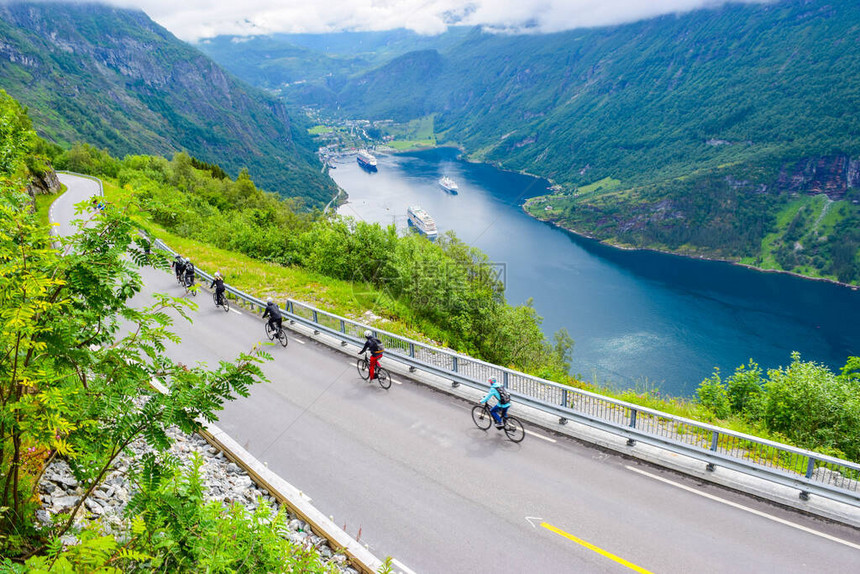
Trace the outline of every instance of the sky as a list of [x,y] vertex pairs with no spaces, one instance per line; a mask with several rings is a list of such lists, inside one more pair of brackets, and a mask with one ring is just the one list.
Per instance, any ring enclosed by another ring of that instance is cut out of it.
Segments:
[[[727,0],[182,0],[177,4],[177,0],[101,0],[110,5],[140,9],[179,38],[191,42],[218,35],[256,35],[276,33],[319,33],[339,31],[365,31],[404,28],[428,35],[443,33],[450,24],[478,25],[501,31],[556,32],[569,29],[626,23],[666,14],[678,13],[725,4]],[[771,0],[735,0],[747,3],[763,3]]]

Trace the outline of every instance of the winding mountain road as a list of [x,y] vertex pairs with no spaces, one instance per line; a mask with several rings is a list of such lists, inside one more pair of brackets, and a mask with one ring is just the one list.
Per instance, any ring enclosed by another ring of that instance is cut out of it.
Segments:
[[[521,444],[513,444],[492,428],[488,433],[475,428],[470,417],[471,404],[396,375],[388,392],[357,377],[354,354],[345,354],[291,332],[288,348],[270,348],[274,360],[263,366],[271,383],[255,386],[250,397],[227,404],[217,424],[262,462],[310,496],[315,506],[380,556],[392,555],[415,572],[459,573],[524,572],[605,572],[724,573],[856,572],[860,563],[860,531],[833,524],[635,461],[538,429]],[[170,356],[187,364],[227,361],[264,339],[264,322],[244,309],[225,312],[213,306],[210,294],[201,291],[193,324],[178,319],[175,328],[183,343],[168,350]],[[69,189],[53,206],[52,219],[65,225],[72,217],[73,205],[99,190],[93,181],[69,175],[60,176]],[[155,291],[180,296],[183,292],[170,274],[148,268],[141,270],[147,289],[134,300],[143,305]]]

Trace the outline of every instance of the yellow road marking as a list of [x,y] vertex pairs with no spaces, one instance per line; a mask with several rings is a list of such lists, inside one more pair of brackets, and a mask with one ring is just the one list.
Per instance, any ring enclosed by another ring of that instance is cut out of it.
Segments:
[[649,571],[627,561],[586,541],[559,529],[545,522],[541,522],[541,526],[555,533],[599,554],[633,570],[642,574],[651,574]]

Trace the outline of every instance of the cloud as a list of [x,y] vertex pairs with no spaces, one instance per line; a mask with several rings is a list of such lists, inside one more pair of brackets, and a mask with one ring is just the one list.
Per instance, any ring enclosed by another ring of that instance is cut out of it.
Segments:
[[[404,28],[423,34],[441,34],[450,24],[479,25],[498,30],[540,32],[555,32],[574,28],[602,26],[631,22],[670,13],[680,13],[702,8],[711,8],[726,4],[728,0],[324,0],[184,0],[177,4],[176,0],[105,0],[109,5],[142,9],[153,19],[182,39],[192,41],[217,35],[255,35],[275,33],[319,33],[348,30],[365,31]],[[736,0],[745,3],[764,3],[772,0]]]

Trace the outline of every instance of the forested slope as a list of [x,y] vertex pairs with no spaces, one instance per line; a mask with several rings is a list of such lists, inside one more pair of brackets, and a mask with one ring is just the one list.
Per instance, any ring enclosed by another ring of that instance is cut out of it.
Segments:
[[5,3],[0,6],[0,71],[3,89],[28,106],[37,131],[51,141],[66,146],[76,141],[86,141],[120,156],[144,152],[169,155],[183,149],[203,161],[218,163],[234,176],[245,166],[260,185],[283,196],[304,198],[310,206],[326,204],[336,192],[333,182],[322,173],[302,118],[295,119],[281,102],[236,80],[198,50],[182,42],[149,19],[143,12],[117,9],[94,4],[38,3]]
[[476,29],[454,43],[442,35],[434,52],[425,45],[360,74],[287,87],[283,93],[298,103],[318,105],[333,114],[355,117],[402,120],[433,114],[438,141],[460,145],[469,157],[551,178],[561,186],[560,195],[530,211],[567,227],[620,244],[743,261],[750,264],[852,282],[860,279],[857,190],[860,180],[860,58],[860,4],[850,0],[785,0],[766,4],[733,4],[619,26],[542,35],[497,35]]

